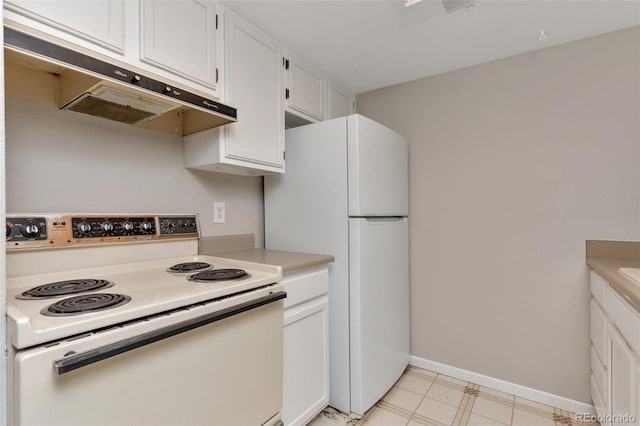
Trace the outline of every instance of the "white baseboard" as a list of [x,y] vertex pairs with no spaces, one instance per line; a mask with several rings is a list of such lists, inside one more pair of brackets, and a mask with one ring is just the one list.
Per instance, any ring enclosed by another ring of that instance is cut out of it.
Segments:
[[410,365],[483,386],[543,404],[553,406],[562,409],[577,413],[583,413],[596,414],[594,406],[590,404],[573,400],[567,398],[524,386],[470,371],[414,356],[410,356]]

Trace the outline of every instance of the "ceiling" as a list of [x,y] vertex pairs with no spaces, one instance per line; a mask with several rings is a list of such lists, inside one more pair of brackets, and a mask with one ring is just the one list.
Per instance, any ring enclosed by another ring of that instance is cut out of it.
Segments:
[[440,0],[424,0],[406,8],[403,0],[287,0],[231,0],[224,3],[297,54],[315,65],[346,90],[359,93],[555,45],[640,24],[640,0],[601,0],[597,1],[575,0],[481,0],[477,6],[447,15]]

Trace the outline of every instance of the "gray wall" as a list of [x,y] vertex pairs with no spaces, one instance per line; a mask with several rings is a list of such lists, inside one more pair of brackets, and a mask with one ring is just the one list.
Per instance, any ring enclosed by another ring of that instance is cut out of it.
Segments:
[[[263,246],[263,225],[262,178],[227,175],[185,169],[183,164],[183,143],[181,138],[137,128],[123,124],[22,101],[8,100],[6,107],[6,138],[7,212],[43,212],[132,213],[195,212],[199,214],[202,234],[206,236],[228,234],[255,233],[257,246]],[[226,224],[213,224],[213,201],[226,201]]]
[[585,265],[585,239],[640,240],[640,27],[633,28],[365,93],[357,97],[358,112],[394,129],[410,141],[412,348],[413,355],[589,403],[588,269]]

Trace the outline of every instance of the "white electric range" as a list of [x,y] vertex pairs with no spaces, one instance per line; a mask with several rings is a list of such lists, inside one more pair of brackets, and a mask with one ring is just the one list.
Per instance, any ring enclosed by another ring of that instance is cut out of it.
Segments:
[[284,296],[281,267],[197,255],[197,216],[191,215],[9,215],[7,219],[7,306],[9,350],[10,423],[17,425],[176,425],[221,425],[278,424],[282,398],[282,317]]

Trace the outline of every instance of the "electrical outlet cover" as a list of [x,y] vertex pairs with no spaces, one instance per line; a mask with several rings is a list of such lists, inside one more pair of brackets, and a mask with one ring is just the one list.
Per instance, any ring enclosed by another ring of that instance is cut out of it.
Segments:
[[225,203],[223,202],[214,202],[214,223],[225,223],[226,218]]

